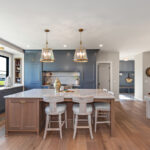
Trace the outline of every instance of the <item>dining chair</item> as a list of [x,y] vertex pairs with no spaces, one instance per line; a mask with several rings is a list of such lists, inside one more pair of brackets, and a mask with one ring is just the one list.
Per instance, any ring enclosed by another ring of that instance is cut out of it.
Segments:
[[[73,124],[74,128],[73,139],[75,139],[77,130],[79,128],[89,128],[91,139],[93,139],[92,127],[91,122],[91,116],[93,109],[92,105],[87,103],[92,103],[93,101],[93,96],[80,96],[78,97],[73,97],[73,102],[77,103],[79,104],[74,104],[73,107]],[[88,126],[78,126],[78,122],[81,121],[88,121]],[[88,119],[84,120],[86,119],[81,119],[77,118],[80,116],[88,116]]]
[[[104,102],[97,102],[99,103],[94,103],[95,115],[95,131],[96,133],[97,125],[98,124],[102,124],[106,123],[110,124],[110,103]],[[98,121],[98,118],[106,118],[106,120],[100,121]],[[111,95],[114,95],[114,93],[110,91],[106,92]]]
[[[57,103],[62,102],[64,101],[64,97],[62,96],[45,96],[44,98],[43,96],[43,101],[49,103],[49,107],[48,105],[45,109],[46,117],[46,121],[45,126],[44,137],[43,137],[45,140],[47,133],[47,131],[60,131],[60,137],[62,140],[62,128],[65,123],[66,129],[67,127],[67,113],[66,104],[59,104]],[[59,128],[52,128],[51,125],[52,122],[58,122],[59,124]],[[54,115],[58,115],[58,121],[53,121],[51,120],[51,116],[53,116]],[[65,118],[63,122],[62,120],[62,114],[65,114]]]

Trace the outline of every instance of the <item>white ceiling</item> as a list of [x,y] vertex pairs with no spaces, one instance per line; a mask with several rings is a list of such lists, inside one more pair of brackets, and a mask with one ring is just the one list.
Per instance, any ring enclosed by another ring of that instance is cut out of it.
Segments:
[[66,49],[62,45],[67,44],[67,49],[73,49],[77,48],[79,44],[79,37],[78,28],[82,27],[86,30],[83,34],[83,43],[86,48],[91,49],[98,49],[101,42],[105,45],[101,50],[108,51],[120,51],[121,57],[125,57],[131,55],[144,51],[150,50],[150,0],[12,0],[10,1],[6,0],[1,2],[0,7],[0,36],[4,39],[15,44],[24,49],[40,49],[44,46],[45,40],[45,35],[43,31],[45,28],[49,28],[51,31],[49,35],[49,47],[56,49]]

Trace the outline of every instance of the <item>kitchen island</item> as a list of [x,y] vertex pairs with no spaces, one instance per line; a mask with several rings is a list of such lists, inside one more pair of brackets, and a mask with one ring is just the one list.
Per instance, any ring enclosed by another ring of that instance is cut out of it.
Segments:
[[[5,107],[6,113],[6,121],[5,132],[7,136],[9,132],[36,132],[38,135],[43,128],[44,128],[45,118],[45,114],[44,110],[46,105],[43,101],[43,97],[49,95],[54,96],[56,95],[55,91],[54,89],[33,89],[31,90],[25,91],[18,93],[6,96],[5,95],[6,109]],[[93,96],[94,98],[94,102],[106,102],[110,103],[110,109],[111,107],[110,116],[110,122],[111,120],[110,129],[110,134],[113,135],[115,131],[114,126],[115,122],[114,109],[114,103],[115,97],[112,95],[99,89],[75,89],[71,92],[61,92],[56,94],[60,95],[64,96],[64,101],[67,105],[68,119],[67,117],[68,123],[68,127],[72,127],[72,104],[73,106],[72,98],[76,96]]]

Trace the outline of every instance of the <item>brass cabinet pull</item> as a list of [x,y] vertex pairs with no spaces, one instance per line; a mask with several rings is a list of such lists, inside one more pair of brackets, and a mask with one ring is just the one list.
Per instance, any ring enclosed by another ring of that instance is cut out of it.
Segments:
[[25,101],[20,101],[20,104],[25,104],[27,102]]

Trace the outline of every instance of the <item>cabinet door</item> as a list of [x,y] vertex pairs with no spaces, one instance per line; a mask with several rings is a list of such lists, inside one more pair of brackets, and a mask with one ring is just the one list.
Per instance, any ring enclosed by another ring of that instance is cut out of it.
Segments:
[[95,72],[96,72],[95,68],[95,64],[90,63],[92,64],[88,63],[87,64],[83,64],[83,77],[82,88],[92,89],[95,88],[96,79],[95,75],[96,77]]
[[21,129],[24,130],[32,130],[36,131],[37,127],[37,116],[38,118],[37,113],[37,101],[35,100],[29,99],[31,100],[27,99],[29,100],[23,101],[24,102],[20,105],[22,105],[22,109],[21,120]]
[[25,75],[24,79],[25,87],[28,89],[37,88],[41,88],[42,78],[42,65],[40,61],[40,57],[41,51],[31,51],[33,52],[28,51],[30,52],[25,52],[25,65],[24,69]]
[[9,102],[7,104],[7,115],[8,119],[7,117],[7,122],[9,130],[18,130],[20,129],[21,119],[21,106],[18,100],[9,100]]

